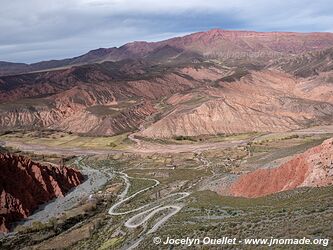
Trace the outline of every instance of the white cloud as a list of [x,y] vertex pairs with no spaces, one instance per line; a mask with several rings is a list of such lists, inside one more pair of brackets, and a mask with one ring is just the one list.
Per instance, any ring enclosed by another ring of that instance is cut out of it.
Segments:
[[333,7],[330,0],[291,0],[287,1],[275,0],[270,1],[262,0],[236,0],[232,1],[212,0],[171,0],[167,1],[149,0],[55,0],[51,1],[39,0],[24,1],[20,0],[0,0],[0,60],[33,62],[38,60],[74,56],[95,48],[117,46],[133,40],[156,40],[191,32],[213,28],[241,29],[265,31],[274,30],[299,31],[323,31],[332,30],[331,26],[333,22]]

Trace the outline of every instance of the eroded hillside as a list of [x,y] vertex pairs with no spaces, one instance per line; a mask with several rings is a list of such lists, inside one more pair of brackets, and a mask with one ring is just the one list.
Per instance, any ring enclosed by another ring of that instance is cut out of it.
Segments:
[[10,228],[10,223],[27,217],[42,204],[55,198],[63,196],[74,187],[76,187],[84,181],[84,176],[78,171],[74,169],[65,167],[46,166],[32,161],[29,158],[5,153],[5,154],[0,153],[0,169],[1,173],[0,178],[1,207],[0,214],[0,232],[7,232]]
[[289,161],[276,168],[268,168],[260,169],[242,176],[231,185],[230,192],[231,195],[251,198],[263,196],[275,193],[302,187],[319,187],[333,185],[333,139],[328,139],[320,145],[310,149],[303,153],[295,156]]
[[[286,33],[270,32],[266,33],[243,31],[228,31],[215,29],[207,32],[202,32],[154,43],[135,42],[116,48],[94,50],[82,56],[70,59],[46,62],[29,65],[0,63],[5,71],[11,68],[20,73],[0,77],[0,130],[17,129],[50,129],[90,135],[111,135],[137,131],[137,135],[152,138],[169,138],[177,136],[193,136],[209,134],[223,134],[253,132],[271,132],[284,131],[331,123],[333,115],[332,55],[333,37],[331,33]],[[18,67],[25,67],[21,72]]]

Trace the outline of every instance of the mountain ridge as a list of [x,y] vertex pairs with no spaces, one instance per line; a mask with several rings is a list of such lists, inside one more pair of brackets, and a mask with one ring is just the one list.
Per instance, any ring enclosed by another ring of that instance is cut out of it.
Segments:
[[132,42],[116,48],[94,50],[74,60],[88,63],[83,65],[72,65],[55,69],[5,76],[0,76],[0,131],[11,129],[54,129],[69,132],[99,136],[120,134],[126,132],[135,132],[140,128],[139,135],[153,138],[158,137],[193,136],[206,134],[283,131],[302,128],[314,125],[326,125],[332,122],[333,107],[332,88],[333,76],[332,63],[333,33],[270,33],[246,31],[228,31],[215,29],[207,32],[200,32],[159,42]]
[[[6,62],[2,61],[0,64],[0,75],[18,74],[43,70],[81,65],[106,61],[117,61],[130,58],[141,58],[149,55],[149,53],[158,48],[167,45],[171,46],[177,49],[182,49],[194,52],[203,51],[203,56],[222,57],[231,56],[235,52],[248,52],[271,52],[293,54],[313,50],[317,50],[333,46],[333,33],[325,32],[302,33],[294,32],[268,32],[246,31],[238,31],[217,29],[214,29],[203,32],[197,32],[180,37],[176,37],[156,42],[137,41],[128,43],[118,47],[102,48],[90,50],[86,53],[76,57],[57,60],[42,61],[30,64],[26,64]],[[260,42],[253,41],[253,38],[259,39]],[[226,47],[230,48],[221,53]],[[292,46],[285,45],[292,42]],[[220,41],[224,41],[224,44],[220,44]],[[213,46],[217,46],[215,50]]]

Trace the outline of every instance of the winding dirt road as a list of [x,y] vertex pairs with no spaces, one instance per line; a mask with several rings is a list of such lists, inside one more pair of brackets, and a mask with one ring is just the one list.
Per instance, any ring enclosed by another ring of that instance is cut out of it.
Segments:
[[149,187],[148,187],[137,192],[126,198],[125,198],[128,192],[130,185],[129,179],[132,178],[134,179],[133,177],[129,177],[127,174],[120,172],[115,172],[118,173],[124,179],[126,186],[124,191],[118,196],[119,200],[117,203],[116,203],[110,208],[108,213],[111,215],[123,215],[128,214],[133,212],[138,211],[150,205],[151,204],[147,204],[143,206],[129,211],[123,212],[114,212],[114,210],[124,203],[132,199],[138,195],[159,185],[160,183],[158,180],[146,178],[134,178],[137,179],[146,180],[150,180],[155,182],[156,183]]
[[[118,197],[118,201],[110,208],[108,213],[113,216],[130,214],[136,212],[141,211],[128,219],[124,224],[124,226],[130,229],[139,227],[144,224],[155,215],[163,211],[167,212],[161,216],[158,222],[157,222],[137,240],[132,244],[130,246],[126,246],[126,249],[132,249],[138,246],[142,240],[144,240],[145,236],[149,234],[157,231],[160,226],[161,226],[174,215],[178,213],[183,207],[181,204],[177,204],[177,203],[191,194],[188,192],[182,192],[174,193],[164,197],[157,201],[158,205],[154,205],[155,202],[136,208],[123,212],[114,211],[124,203],[132,199],[136,196],[157,186],[161,183],[157,179],[142,178],[136,178],[134,179],[149,180],[156,182],[154,184],[146,188],[140,190],[130,196],[126,197],[130,186],[131,185],[129,179],[133,178],[122,172],[116,172],[124,179],[126,186],[124,190]],[[169,199],[174,197],[177,198],[171,200]],[[154,207],[148,208],[150,206]],[[146,210],[143,209],[149,208]]]

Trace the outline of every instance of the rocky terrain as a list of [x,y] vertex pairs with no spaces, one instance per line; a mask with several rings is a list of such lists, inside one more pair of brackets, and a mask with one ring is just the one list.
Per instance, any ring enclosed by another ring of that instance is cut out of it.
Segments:
[[282,72],[270,70],[260,71],[261,72],[253,71],[239,80],[229,83],[222,81],[217,82],[218,87],[211,87],[202,90],[200,98],[192,93],[183,96],[179,94],[170,98],[169,102],[173,103],[178,99],[177,107],[170,113],[166,116],[141,132],[140,135],[150,137],[194,136],[202,134],[223,134],[251,132],[272,132],[285,131],[304,127],[315,124],[327,124],[332,122],[333,104],[331,96],[326,93],[333,90],[331,86],[327,85],[310,92],[304,87],[307,83],[288,74]]
[[0,62],[0,104],[0,130],[5,131],[9,129],[52,129],[75,133],[94,135],[113,135],[142,129],[138,135],[153,138],[168,138],[176,136],[195,136],[205,134],[213,134],[253,132],[275,132],[331,123],[333,110],[332,57],[333,35],[329,33],[267,33],[243,31],[228,31],[216,29],[154,43],[140,42],[130,43],[118,48],[98,49],[76,58],[38,63],[31,65]]
[[323,49],[333,46],[333,35],[330,33],[306,33],[284,32],[265,32],[243,31],[231,31],[218,29],[214,29],[206,32],[199,32],[182,37],[178,37],[158,42],[132,42],[124,45],[118,48],[99,48],[77,57],[61,60],[57,60],[45,61],[31,64],[0,62],[0,75],[16,74],[21,73],[67,67],[109,61],[119,61],[131,58],[142,59],[146,59],[150,61],[161,62],[171,61],[175,60],[179,61],[191,57],[194,59],[200,56],[208,58],[238,59],[247,57],[255,61],[258,59],[267,61],[273,57],[281,57],[282,55],[295,54]]
[[231,195],[251,198],[263,196],[275,193],[293,189],[300,187],[319,187],[331,185],[333,184],[333,139],[328,139],[320,145],[310,149],[303,153],[295,156],[287,162],[276,168],[259,169],[244,175],[243,175],[231,185],[230,192]]
[[73,188],[81,184],[84,180],[84,176],[78,171],[74,169],[66,167],[46,166],[32,161],[28,158],[7,153],[0,153],[0,169],[1,173],[0,178],[1,205],[0,216],[0,232],[8,232],[10,229],[10,223],[28,217],[40,205],[57,197],[62,197]]
[[[191,82],[187,79],[181,76],[172,73],[153,79],[142,79],[118,82],[118,81],[113,82],[111,76],[104,72],[95,69],[92,71],[89,70],[89,74],[93,74],[97,78],[78,80],[79,74],[73,70],[65,70],[70,72],[66,72],[66,76],[62,76],[65,72],[53,71],[55,72],[42,73],[42,77],[46,77],[40,84],[35,78],[36,84],[32,84],[29,80],[15,87],[11,80],[16,81],[18,77],[12,77],[15,79],[4,79],[9,89],[4,89],[1,99],[0,110],[1,115],[0,122],[0,127],[4,130],[10,126],[16,128],[49,128],[82,133],[91,133],[101,135],[108,135],[135,129],[143,122],[145,117],[150,115],[156,111],[153,104],[160,96],[168,95],[195,86],[196,82]],[[91,122],[82,127],[82,120]],[[66,84],[72,77],[76,79],[72,83]],[[96,83],[91,83],[91,81],[96,81]],[[35,97],[35,95],[43,97]]]
[[[74,58],[27,64],[0,62],[0,146],[4,147],[0,159],[0,232],[10,231],[12,222],[30,217],[15,228],[15,234],[3,234],[0,238],[0,249],[157,249],[153,238],[168,236],[178,238],[226,235],[239,239],[260,238],[332,238],[333,138],[333,72],[332,63],[333,33],[319,33],[228,31],[215,29],[157,42],[132,42],[117,48],[100,48]],[[81,173],[74,169],[54,166],[63,155],[81,169]],[[33,159],[8,153],[21,151]],[[36,211],[38,206],[54,199],[40,210]],[[50,162],[51,166],[36,163],[40,160]]]
[[333,48],[329,48],[324,50],[307,52],[297,56],[286,59],[286,58],[281,59],[276,61],[275,64],[277,67],[283,70],[299,77],[307,77],[319,75],[322,72],[329,72],[333,70]]

